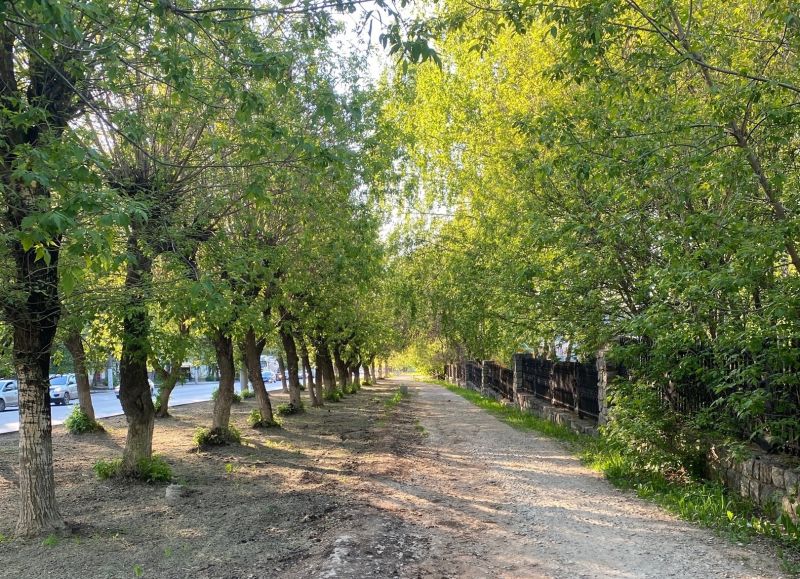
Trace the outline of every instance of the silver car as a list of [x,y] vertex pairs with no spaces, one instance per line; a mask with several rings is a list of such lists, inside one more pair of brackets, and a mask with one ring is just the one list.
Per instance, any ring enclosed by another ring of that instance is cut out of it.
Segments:
[[72,399],[78,399],[78,389],[76,379],[74,374],[50,376],[50,387],[49,391],[50,397],[50,403],[58,405],[69,405]]
[[0,382],[0,412],[5,411],[7,407],[11,406],[18,407],[19,402],[18,395],[18,386],[16,380],[2,379]]

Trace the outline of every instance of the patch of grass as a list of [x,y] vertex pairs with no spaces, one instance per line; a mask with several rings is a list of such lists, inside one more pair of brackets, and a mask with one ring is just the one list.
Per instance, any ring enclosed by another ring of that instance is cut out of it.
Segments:
[[423,437],[428,436],[428,432],[425,428],[420,422],[421,421],[417,420],[414,427],[417,432]]
[[218,429],[200,428],[196,430],[193,439],[196,445],[201,448],[213,446],[220,446],[230,444],[241,444],[241,432],[230,424],[229,427],[224,429]]
[[45,538],[42,542],[42,546],[50,547],[54,547],[58,545],[60,541],[57,535],[51,534]]
[[101,480],[106,480],[118,476],[122,466],[122,459],[105,460],[101,459],[94,463],[92,468],[96,475]]
[[269,428],[280,427],[280,423],[276,421],[269,421],[264,419],[259,409],[255,407],[248,416],[248,424],[253,428]]
[[114,478],[131,478],[143,481],[148,483],[161,482],[168,482],[172,480],[172,474],[171,467],[159,455],[154,455],[149,458],[142,458],[137,464],[136,469],[132,472],[123,472],[123,459],[116,459],[108,461],[104,460],[99,460],[93,465],[93,469],[97,477],[102,480]]
[[340,389],[336,389],[330,392],[326,392],[322,395],[324,400],[330,402],[339,402],[344,396]]
[[92,432],[103,431],[104,429],[100,423],[92,419],[80,409],[80,406],[74,406],[72,411],[69,416],[64,420],[64,425],[69,433],[76,434],[80,434]]
[[[634,490],[639,496],[655,503],[684,519],[695,522],[742,541],[758,535],[767,537],[796,552],[800,550],[800,524],[793,522],[786,514],[773,518],[766,517],[758,505],[743,497],[735,496],[719,483],[705,480],[685,480],[671,479],[658,472],[643,472],[635,468],[624,455],[605,438],[577,434],[569,429],[484,396],[472,390],[457,387],[442,381],[426,379],[426,382],[438,384],[459,395],[515,428],[539,433],[568,443],[585,464],[594,470],[601,472],[617,487]],[[797,563],[787,562],[783,564],[787,569]]]
[[387,410],[392,409],[402,402],[409,395],[407,387],[403,386],[400,386],[393,396],[384,403]]
[[299,407],[298,407],[290,403],[282,403],[276,406],[275,410],[275,414],[282,416],[286,416],[301,413],[305,411],[305,407],[302,400]]
[[241,398],[243,399],[247,399],[254,398],[255,394],[254,390],[249,389],[241,392]]
[[138,578],[138,577],[142,577],[144,573],[143,569],[141,565],[135,564],[133,567],[134,576]]

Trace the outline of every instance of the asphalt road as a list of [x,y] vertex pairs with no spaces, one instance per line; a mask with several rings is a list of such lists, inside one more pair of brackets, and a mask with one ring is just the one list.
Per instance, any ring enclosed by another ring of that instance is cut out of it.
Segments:
[[[218,386],[218,382],[202,382],[197,384],[189,383],[177,386],[173,391],[170,398],[170,407],[174,406],[210,400],[212,393]],[[113,391],[94,391],[92,397],[96,418],[101,418],[123,414],[120,403]],[[19,431],[19,414],[17,408],[12,408],[0,413],[0,434]],[[53,425],[61,424],[72,411],[72,406],[78,404],[77,400],[73,400],[69,406],[51,406]],[[281,390],[281,382],[273,382],[266,385],[268,391]],[[235,384],[236,393],[240,392],[240,385],[238,380]]]

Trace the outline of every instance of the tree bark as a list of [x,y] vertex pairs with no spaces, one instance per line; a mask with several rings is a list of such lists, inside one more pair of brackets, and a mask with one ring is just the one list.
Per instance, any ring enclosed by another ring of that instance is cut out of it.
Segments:
[[315,356],[316,371],[315,380],[315,387],[320,407],[324,405],[324,386],[323,377],[324,373],[322,356],[318,349]]
[[331,395],[336,389],[335,373],[329,347],[327,341],[321,337],[314,340],[314,345],[317,352],[317,374],[319,379],[321,374],[322,382],[324,386],[324,392]]
[[370,383],[372,382],[370,373],[370,369],[369,364],[365,363],[362,365],[364,380],[365,383]]
[[81,411],[88,416],[90,420],[95,421],[95,415],[91,395],[91,390],[86,363],[85,351],[80,333],[76,330],[69,333],[65,341],[65,345],[70,354],[73,359],[78,392],[79,403]]
[[128,248],[129,260],[127,268],[125,284],[127,300],[123,321],[122,344],[122,353],[120,363],[120,400],[128,425],[126,444],[123,454],[123,472],[136,473],[140,460],[152,458],[152,440],[155,411],[151,396],[147,373],[149,326],[150,321],[146,306],[146,292],[145,285],[152,269],[152,262],[140,249],[135,235],[131,235],[128,240]]
[[[249,390],[249,384],[248,373],[246,365],[243,362],[239,372],[240,388],[241,392],[243,393]],[[222,375],[220,369],[220,380],[222,380]]]
[[290,404],[298,411],[301,409],[300,385],[298,371],[298,358],[295,341],[291,333],[282,324],[279,330],[279,332],[286,356],[286,363],[288,375]]
[[312,407],[318,407],[322,405],[322,400],[321,391],[317,388],[311,366],[308,349],[305,339],[300,335],[299,340],[300,344],[301,360],[304,372],[306,376],[306,385],[308,389]]
[[220,373],[218,396],[214,404],[212,430],[219,432],[225,432],[229,427],[232,401],[234,392],[235,370],[232,337],[220,329],[215,329],[212,339],[216,354],[216,358]]
[[335,364],[339,382],[339,387],[342,392],[346,392],[349,385],[349,373],[346,365],[341,356],[341,350],[339,345],[335,345],[333,349],[334,362]]
[[353,380],[353,384],[354,388],[360,388],[360,366],[356,362],[352,368]]
[[282,391],[287,394],[289,391],[287,384],[286,368],[283,357],[279,354],[277,357],[278,368],[282,385]]
[[245,336],[245,345],[244,352],[250,380],[253,386],[258,402],[263,426],[267,426],[275,424],[275,422],[270,398],[264,384],[261,372],[260,357],[266,342],[262,339],[256,340],[254,329],[250,327]]

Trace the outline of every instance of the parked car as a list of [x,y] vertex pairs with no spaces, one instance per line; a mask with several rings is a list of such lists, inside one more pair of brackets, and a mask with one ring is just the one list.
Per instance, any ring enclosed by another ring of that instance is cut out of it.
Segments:
[[262,371],[262,378],[265,384],[266,383],[270,383],[276,380],[275,373],[270,370],[267,369]]
[[[157,390],[155,385],[153,381],[152,380],[148,378],[148,383],[150,387],[151,397],[155,397],[156,395]],[[119,385],[114,388],[114,390],[117,398],[118,400],[120,396],[120,387]]]
[[5,411],[7,407],[12,406],[18,407],[18,386],[16,380],[2,379],[0,382],[0,412]]
[[49,392],[51,404],[62,405],[69,405],[72,400],[78,398],[78,389],[76,379],[74,374],[58,375],[50,376],[50,387]]

